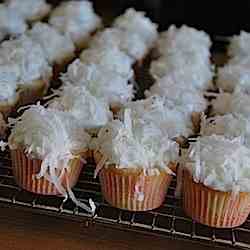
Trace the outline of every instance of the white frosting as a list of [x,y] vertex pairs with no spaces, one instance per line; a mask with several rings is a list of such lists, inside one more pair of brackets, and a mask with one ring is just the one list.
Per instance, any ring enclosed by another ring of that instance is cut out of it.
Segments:
[[16,13],[20,14],[24,19],[29,20],[40,19],[46,16],[50,10],[51,7],[50,6],[45,0],[7,0],[7,6],[11,9]]
[[218,78],[216,83],[218,87],[225,91],[229,92],[233,92],[236,86],[249,89],[249,93],[250,91],[250,74],[249,70],[250,66],[250,56],[249,59],[245,60],[240,63],[230,63],[223,67],[218,69]]
[[62,63],[62,62],[65,58],[66,57],[70,55],[74,55],[74,51],[75,49],[74,44],[71,39],[63,35],[57,31],[57,30],[45,23],[36,23],[33,27],[28,33],[28,36],[35,42],[39,43],[41,46],[49,63],[53,65],[55,63]]
[[220,116],[216,116],[208,119],[203,119],[202,123],[201,124],[201,134],[204,135],[213,135],[211,134],[223,135],[228,138],[232,139],[236,137],[242,137],[242,139],[245,145],[249,147],[250,145],[250,120],[247,119],[240,115],[227,114],[227,115]]
[[[51,74],[51,70],[45,57],[42,49],[40,45],[33,42],[29,37],[23,36],[18,39],[2,42],[0,49],[0,69],[2,65],[6,66],[7,64],[13,71],[14,75],[8,74],[11,79],[15,79],[20,84],[31,84],[33,80],[35,80],[43,78],[48,79]],[[4,75],[7,77],[7,74]],[[1,77],[1,71],[0,74]]]
[[60,96],[53,99],[50,105],[50,109],[51,108],[68,112],[74,116],[84,128],[89,129],[95,129],[105,125],[112,116],[108,106],[102,99],[98,99],[89,93],[84,86],[76,86],[68,85],[70,86],[65,86],[60,90],[55,93]]
[[128,31],[124,31],[116,28],[108,28],[103,31],[104,32],[99,32],[98,34],[94,36],[93,40],[91,42],[91,47],[94,48],[100,47],[103,48],[111,48],[116,47],[118,48],[136,61],[141,59],[145,56],[148,51],[149,47],[147,45],[139,35],[140,34],[134,33],[129,33]]
[[61,32],[70,36],[73,41],[77,44],[80,42],[84,41],[89,38],[91,32],[97,29],[101,24],[101,20],[95,13],[93,9],[92,3],[86,0],[79,1],[70,1],[61,3],[56,9],[54,9],[48,22],[53,25],[57,29]]
[[181,106],[184,113],[190,114],[193,112],[202,112],[206,110],[207,104],[202,92],[190,86],[189,87],[185,81],[175,82],[175,80],[170,77],[166,77],[161,79],[153,85],[150,89],[150,90],[145,92],[146,96],[160,95],[161,96],[165,97],[169,100],[173,102],[176,106]]
[[9,35],[12,36],[20,35],[20,34],[24,33],[27,28],[27,26],[25,22],[21,16],[19,14],[12,10],[8,8],[3,4],[0,4],[0,40],[4,40],[2,39],[6,38],[4,37]]
[[191,52],[199,54],[204,58],[210,58],[210,52],[209,50],[211,45],[211,41],[209,37],[205,32],[196,30],[196,29],[189,27],[185,25],[181,26],[178,30],[175,25],[171,25],[167,31],[161,33],[159,40],[157,42],[157,49],[161,56],[164,56],[170,53],[175,53],[180,51],[184,53],[191,53]]
[[152,47],[157,38],[158,35],[157,30],[157,25],[151,22],[150,18],[145,17],[145,13],[143,12],[139,12],[131,8],[126,10],[126,12],[122,15],[116,18],[114,22],[113,27],[122,29],[132,34],[133,33],[139,35],[144,41],[147,45],[148,47]]
[[138,129],[130,114],[131,110],[127,109],[124,115],[124,121],[114,120],[101,129],[96,140],[96,149],[107,158],[106,167],[110,164],[115,164],[117,168],[141,168],[145,170],[144,173],[153,169],[164,169],[169,172],[168,165],[169,163],[178,159],[178,145],[158,128],[150,125],[142,126]]
[[85,50],[82,52],[80,58],[83,63],[89,65],[93,64],[97,64],[102,66],[109,70],[119,74],[127,78],[129,78],[133,77],[133,72],[132,67],[133,61],[131,58],[121,51],[116,47],[110,48],[93,48]]
[[63,75],[62,79],[64,83],[67,83],[75,85],[81,85],[85,86],[88,91],[94,96],[102,98],[112,106],[119,106],[127,102],[133,98],[133,85],[128,82],[129,80],[112,71],[108,71],[108,70],[99,65],[85,65],[79,60],[75,60],[68,68],[67,73]]
[[187,163],[186,167],[192,175],[195,182],[200,182],[207,186],[216,190],[236,193],[241,192],[250,192],[250,149],[244,146],[238,138],[230,140],[218,135],[214,135],[210,136],[206,136],[198,138],[196,143],[191,148],[190,156],[192,163]]
[[232,57],[232,60],[239,60],[245,57],[246,57],[250,56],[250,33],[244,32],[246,31],[241,31],[240,34],[232,37],[228,51],[229,56]]
[[190,117],[185,114],[180,107],[179,107],[174,103],[165,98],[158,96],[153,96],[144,100],[127,103],[125,107],[131,109],[131,116],[134,122],[135,126],[138,126],[138,133],[141,126],[147,126],[149,125],[156,128],[161,130],[163,134],[167,135],[170,138],[175,138],[181,136],[185,136],[187,137],[192,134],[192,125]]
[[157,79],[164,77],[168,77],[172,81],[177,83],[180,82],[185,82],[187,86],[192,86],[199,89],[206,89],[212,87],[213,68],[210,64],[202,60],[201,56],[195,53],[190,53],[189,55],[177,52],[173,54],[170,54],[166,57],[162,57],[156,60],[151,63],[150,71],[153,76]]
[[8,102],[15,101],[16,97],[17,85],[15,82],[1,81],[0,82],[0,104],[1,106],[1,102]]
[[57,111],[45,108],[39,105],[33,105],[27,110],[17,119],[12,121],[12,127],[13,126],[9,140],[9,147],[13,150],[17,149],[22,150],[31,157],[42,160],[40,172],[33,178],[45,178],[54,184],[59,192],[67,198],[69,197],[78,205],[90,212],[94,211],[81,202],[77,201],[71,189],[62,185],[60,176],[61,176],[70,168],[70,160],[81,157],[81,154],[85,152],[89,144],[91,138],[74,118],[73,116],[66,112]]

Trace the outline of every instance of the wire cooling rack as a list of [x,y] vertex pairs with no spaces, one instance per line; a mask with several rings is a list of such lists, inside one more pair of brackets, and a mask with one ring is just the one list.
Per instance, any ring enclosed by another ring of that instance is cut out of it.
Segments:
[[41,213],[78,220],[86,225],[97,223],[105,224],[118,229],[132,230],[160,235],[164,237],[187,240],[200,243],[216,246],[233,247],[241,249],[245,248],[250,249],[250,219],[241,227],[234,229],[220,230],[207,227],[194,222],[185,215],[181,207],[181,203],[180,199],[176,198],[174,194],[175,192],[176,180],[173,180],[167,194],[164,204],[159,208],[153,211],[147,212],[131,212],[119,210],[108,205],[104,200],[101,193],[100,185],[98,179],[93,179],[93,174],[94,164],[88,164],[84,169],[76,186],[73,190],[77,198],[86,203],[91,197],[98,207],[96,215],[93,217],[74,205],[71,201],[63,201],[63,198],[38,195],[27,192],[18,187],[15,182],[12,172],[9,152],[0,154],[0,205],[10,205],[19,208],[28,209],[34,213]]

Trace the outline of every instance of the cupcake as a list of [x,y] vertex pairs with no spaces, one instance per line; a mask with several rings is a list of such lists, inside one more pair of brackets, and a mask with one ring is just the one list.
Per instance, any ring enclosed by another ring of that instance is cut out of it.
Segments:
[[73,41],[78,49],[81,49],[87,46],[91,35],[93,33],[102,25],[100,17],[96,15],[93,9],[92,3],[86,0],[82,0],[80,1],[69,1],[61,3],[58,7],[53,10],[51,14],[49,19],[49,23],[53,26],[60,32],[70,37]]
[[102,66],[101,67],[120,75],[125,78],[132,79],[133,77],[133,72],[132,68],[133,60],[128,56],[117,48],[115,47],[111,47],[113,48],[93,48],[85,50],[81,53],[80,58],[80,59],[83,64],[90,65],[94,64],[98,65]]
[[113,206],[121,209],[133,211],[145,211],[154,209],[160,206],[164,201],[167,189],[171,181],[176,166],[175,164],[178,157],[178,144],[172,140],[158,128],[152,125],[136,124],[132,118],[130,109],[124,111],[124,120],[113,120],[100,130],[96,139],[92,142],[95,146],[94,157],[97,165],[95,174],[99,176],[103,195],[107,202]]
[[[0,47],[0,57],[1,55],[0,64],[0,75],[2,75],[5,83],[6,81],[11,86],[11,96],[15,96],[14,91],[15,90],[19,96],[18,101],[18,105],[24,105],[35,101],[46,93],[49,86],[49,82],[51,77],[51,67],[49,66],[42,49],[40,45],[34,42],[26,36],[23,36],[17,39],[3,42]],[[6,100],[8,101],[8,97]]]
[[210,47],[211,43],[209,37],[202,32],[193,29],[182,25],[181,29],[176,29],[175,26],[171,26],[168,31],[163,33],[160,38],[156,47],[159,55],[159,58],[151,62],[150,69],[151,75],[157,80],[167,76],[177,82],[184,82],[189,86],[191,86],[201,90],[205,90],[213,87],[212,81],[213,75],[213,67],[210,62]]
[[26,31],[27,27],[27,26],[23,18],[19,14],[12,10],[6,7],[6,5],[2,4],[0,4],[0,41],[1,41],[7,37],[17,36],[24,33]]
[[32,21],[30,22],[38,21],[46,17],[49,13],[51,9],[51,5],[45,2],[47,1],[43,0],[21,0],[23,1],[17,0],[7,0],[6,3],[7,7],[13,11],[13,12],[18,14],[23,17],[26,21]]
[[127,31],[122,30],[117,28],[108,28],[103,31],[98,32],[93,38],[90,45],[92,49],[99,48],[108,49],[116,47],[117,48],[123,52],[131,58],[132,58],[134,64],[137,62],[142,61],[144,57],[145,58],[148,53],[150,48],[147,45],[141,37],[136,33],[130,33]]
[[[37,194],[48,195],[56,195],[65,197],[69,197],[79,205],[71,189],[76,183],[80,174],[82,168],[90,139],[90,137],[78,123],[70,114],[45,108],[39,105],[33,105],[28,109],[18,118],[11,123],[12,127],[11,133],[8,144],[10,148],[14,178],[19,186],[26,190]],[[86,205],[81,204],[84,209],[90,210]]]
[[119,110],[122,106],[133,98],[133,85],[129,82],[130,78],[130,74],[125,77],[119,74],[99,65],[93,64],[88,65],[84,64],[79,60],[75,60],[68,68],[67,72],[62,76],[62,80],[64,84],[68,84],[76,86],[85,86],[88,91],[94,96],[103,100],[108,103],[112,110]]
[[219,228],[231,228],[239,226],[244,223],[248,216],[250,211],[250,173],[249,169],[250,163],[250,150],[242,144],[238,138],[234,139],[227,139],[223,136],[213,135],[198,138],[197,142],[191,149],[189,153],[189,160],[185,163],[183,179],[183,208],[187,215],[197,222],[209,226]]
[[207,107],[207,102],[202,92],[194,87],[189,85],[184,81],[186,80],[177,82],[175,77],[171,75],[162,78],[153,85],[149,90],[145,91],[145,96],[150,96],[159,95],[174,103],[174,105],[180,109],[185,115],[188,119],[193,121],[193,129],[194,133],[198,133],[200,125],[200,120],[202,113],[206,111]]
[[58,96],[51,100],[49,106],[51,109],[60,110],[71,114],[78,121],[80,125],[92,134],[95,134],[101,127],[105,126],[112,117],[108,104],[103,100],[94,96],[83,86],[76,86],[66,85],[59,90],[54,92]]
[[73,41],[69,37],[65,36],[60,33],[53,27],[45,23],[37,23],[32,27],[33,28],[26,33],[34,42],[39,44],[42,48],[46,58],[51,66],[53,66],[55,75],[58,75],[64,68],[68,63],[72,61],[75,56],[75,47]]

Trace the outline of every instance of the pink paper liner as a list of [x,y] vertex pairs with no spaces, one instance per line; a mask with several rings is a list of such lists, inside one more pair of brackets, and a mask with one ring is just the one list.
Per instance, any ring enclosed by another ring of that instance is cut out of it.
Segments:
[[[35,159],[30,159],[24,154],[22,150],[11,150],[11,156],[12,162],[13,174],[18,185],[22,188],[30,192],[45,195],[55,195],[60,196],[61,194],[57,189],[54,184],[50,182],[44,178],[37,179],[35,175],[39,173],[41,166],[41,160]],[[71,166],[67,172],[67,176],[70,188],[72,188],[77,182],[82,168],[82,164],[80,159],[74,159],[70,162]],[[66,187],[66,174],[64,174],[61,179],[63,187]]]
[[190,174],[186,171],[184,171],[183,184],[183,207],[187,215],[197,222],[211,227],[220,228],[233,228],[239,226],[245,222],[250,212],[250,193],[241,192],[234,197],[231,192],[223,192],[214,190],[207,187],[200,183],[195,183],[192,178]]
[[99,177],[101,185],[102,192],[105,199],[108,203],[115,207],[126,210],[135,211],[145,211],[154,209],[162,205],[163,201],[164,202],[167,190],[172,179],[172,176],[163,171],[161,171],[159,175],[149,176],[145,176],[142,171],[126,170],[111,167],[107,168],[103,168],[100,170]]

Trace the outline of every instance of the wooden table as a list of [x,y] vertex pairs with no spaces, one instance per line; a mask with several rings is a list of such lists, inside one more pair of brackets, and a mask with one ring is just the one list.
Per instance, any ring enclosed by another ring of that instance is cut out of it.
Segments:
[[173,240],[156,236],[150,236],[138,233],[116,230],[99,225],[87,227],[78,222],[42,215],[35,214],[17,209],[0,207],[0,249],[4,250],[75,250],[157,250],[167,249],[174,250],[185,250],[205,250],[214,249],[214,247],[206,247],[195,244],[189,242]]

